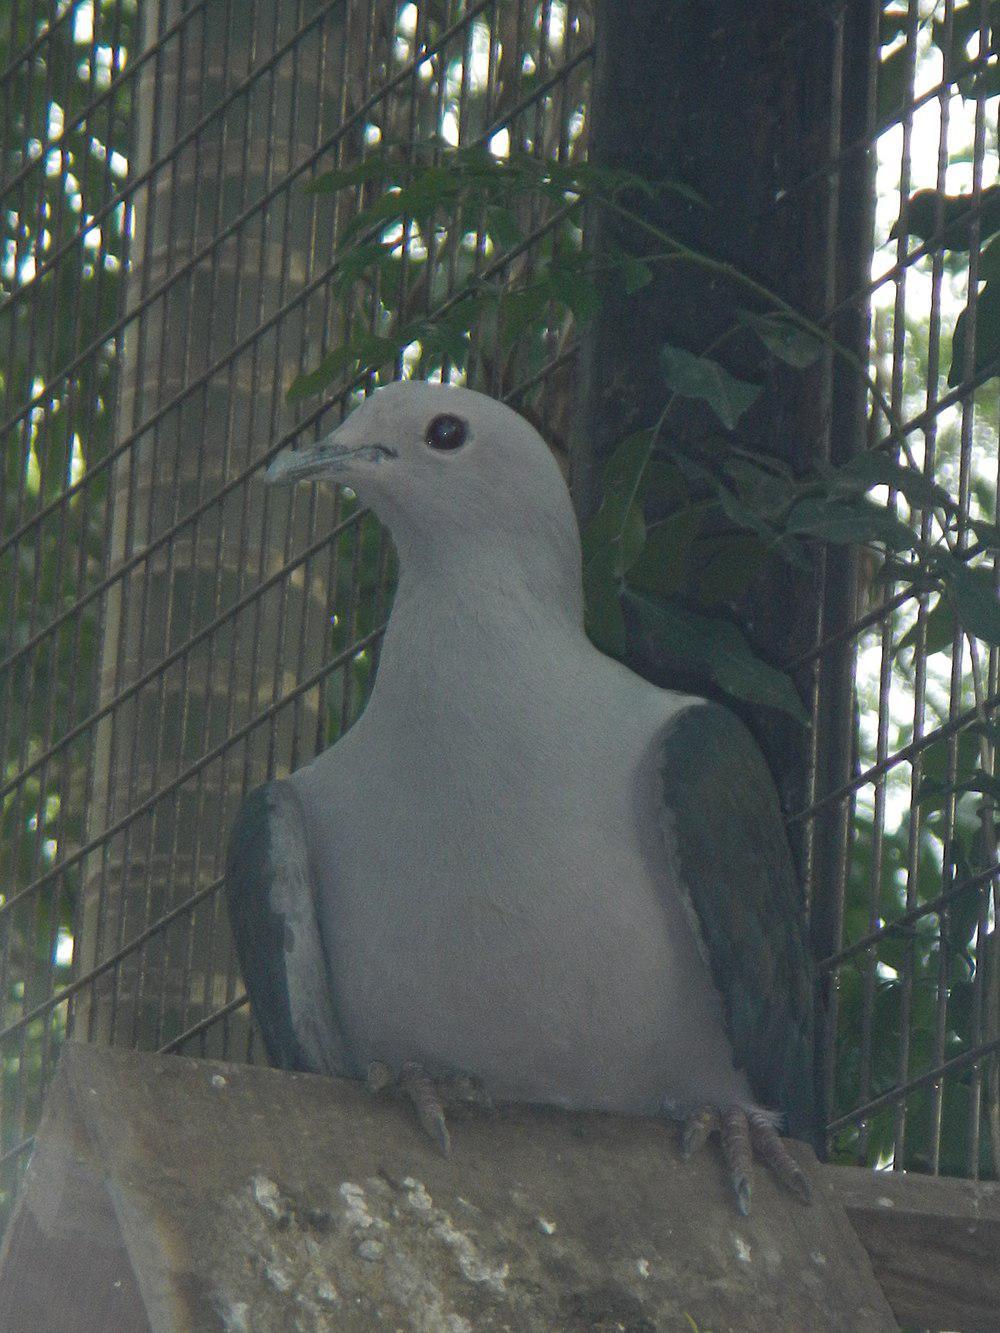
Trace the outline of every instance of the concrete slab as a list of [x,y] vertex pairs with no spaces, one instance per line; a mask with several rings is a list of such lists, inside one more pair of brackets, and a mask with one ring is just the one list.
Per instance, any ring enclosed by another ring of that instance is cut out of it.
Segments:
[[372,1094],[357,1084],[260,1068],[71,1045],[65,1048],[0,1267],[0,1326],[9,1333],[227,1330],[231,1333],[387,1329],[434,1333],[701,1330],[885,1330],[897,1327],[860,1242],[807,1148],[797,1154],[816,1182],[816,1200],[806,1208],[758,1172],[752,1216],[737,1215],[717,1153],[684,1163],[672,1127],[644,1120],[523,1108],[453,1112],[453,1155],[446,1161],[420,1132],[407,1105],[391,1094]]

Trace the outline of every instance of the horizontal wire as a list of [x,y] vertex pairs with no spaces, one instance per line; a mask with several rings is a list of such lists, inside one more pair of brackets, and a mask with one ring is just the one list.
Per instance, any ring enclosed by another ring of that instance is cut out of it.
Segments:
[[[370,513],[369,509],[358,509],[265,579],[120,692],[73,727],[5,783],[0,783],[0,800],[19,787],[25,780],[89,728],[156,678],[228,620],[246,608],[320,550]],[[156,549],[213,506],[265,464],[287,444],[303,432],[334,404],[323,404],[285,434],[258,459],[113,572],[50,622],[29,641],[0,663],[0,672],[7,670],[97,596],[154,553]],[[553,358],[531,376],[511,389],[504,401],[514,401],[556,370],[573,360],[577,349],[575,344]]]
[[995,865],[967,878],[958,886],[927,902],[914,906],[899,917],[887,922],[863,937],[817,963],[817,967],[822,971],[829,971],[896,931],[912,925],[925,917],[938,914],[942,908],[948,906],[974,889],[981,889],[1000,875],[1000,865]]
[[851,639],[868,629],[880,625],[890,613],[920,595],[908,587],[849,624],[832,633],[796,658],[785,664],[782,669],[788,673],[794,673],[812,661],[822,656],[827,650]]
[[893,430],[880,439],[874,447],[875,451],[934,422],[948,408],[963,404],[963,400],[972,397],[974,391],[1000,372],[1000,355],[995,355],[986,362],[976,374],[965,379],[948,393],[936,400],[934,404],[902,424],[898,431]]
[[[838,174],[840,170],[854,155],[871,150],[877,142],[867,133],[848,144],[826,164],[808,172],[786,188],[779,203],[811,186],[825,177]],[[908,99],[900,105],[895,125],[906,115],[917,111],[930,102],[938,98],[949,88],[954,88],[959,78],[987,70],[994,52],[989,51],[968,61],[958,76],[951,75],[912,99]],[[878,131],[878,138],[886,131]],[[772,204],[771,211],[776,207]]]
[[178,137],[169,151],[134,176],[130,176],[122,190],[111,196],[93,213],[82,219],[78,230],[35,269],[30,280],[17,286],[0,305],[0,318],[25,296],[34,296],[39,284],[67,256],[80,244],[87,233],[106,219],[159,171],[173,164],[186,147],[197,138],[240,97],[254,87],[255,83],[275,65],[342,0],[329,0],[328,4],[242,79],[199,121]]
[[[0,73],[0,89],[4,87],[13,74],[23,65],[30,62],[41,46],[45,45],[63,24],[76,14],[76,7],[72,4],[68,4],[58,13],[47,21],[44,27],[20,50],[18,55],[6,65]],[[51,147],[51,141],[47,141],[44,147]]]
[[3,191],[14,189],[44,162],[48,152],[53,150],[60,151],[60,145],[67,135],[81,128],[91,115],[118,92],[126,82],[134,78],[147,63],[161,52],[166,44],[176,36],[184,25],[202,9],[207,7],[208,0],[191,0],[190,5],[144,51],[128,61],[119,74],[61,130],[59,139],[46,140],[39,155],[8,180],[2,182]]
[[981,719],[981,713],[987,713],[1000,706],[1000,691],[985,697],[981,706],[975,705],[908,744],[862,772],[849,782],[822,796],[799,812],[788,816],[786,822],[790,825],[802,822],[828,806],[856,792],[862,787],[874,782],[884,776],[899,764],[908,761],[931,745],[960,731],[965,727]]
[[[94,353],[111,340],[178,281],[194,269],[220,245],[281,194],[289,185],[315,165],[320,158],[337,146],[352,129],[399,84],[410,78],[415,70],[465,26],[464,20],[450,29],[421,55],[408,62],[393,79],[373,94],[318,147],[314,149],[217,233],[204,246],[174,268],[170,275],[148,293],[139,304],[108,326],[97,339],[52,376],[46,385],[0,426],[0,436],[17,425],[37,407],[44,407],[52,397],[52,386],[67,378],[88,361]],[[472,16],[489,6],[494,0],[481,0],[472,12]],[[80,483],[67,489],[66,496],[79,489]],[[102,460],[90,470],[90,475],[100,467]],[[9,542],[0,547],[1,554]]]
[[[81,478],[28,520],[0,545],[1,556],[83,489],[98,475],[134,446],[143,435],[150,431],[194,394],[208,386],[210,380],[257,342],[263,332],[267,332],[328,279],[332,270],[326,270],[266,321],[232,347],[196,378],[179,390],[91,467]],[[331,406],[324,402],[294,426],[262,455],[172,525],[111,573],[103,582],[102,587],[109,587],[137,564],[145,560],[244,481],[278,450],[281,442],[288,442],[314,422]],[[7,669],[82,606],[91,600],[95,592],[91,589],[0,664],[0,670]]]
[[102,976],[167,928],[180,917],[190,912],[219,889],[224,881],[222,876],[208,885],[204,886],[147,927],[112,954],[32,1008],[0,1032],[0,1045],[11,1037],[47,1014]]
[[[339,266],[336,261],[323,270],[305,287],[195,378],[179,390],[102,457],[76,482],[47,504],[0,544],[0,556],[26,536],[123,454],[189,397],[206,387],[209,381],[327,282]],[[262,455],[145,546],[112,571],[105,579],[63,610],[0,663],[0,672],[5,671],[24,657],[83,606],[167,543],[274,456],[283,444],[292,441],[330,408],[331,402],[324,402],[299,421]],[[542,237],[576,206],[572,205],[559,210],[525,237],[519,244],[492,261],[483,271],[482,278],[493,276]],[[441,304],[434,313],[444,314],[465,297],[458,291]],[[344,399],[354,387],[364,383],[368,374],[362,373],[340,392],[339,398]]]
[[316,540],[202,627],[183,643],[159,660],[142,675],[66,732],[55,742],[33,759],[12,778],[0,786],[0,800],[21,786],[24,781],[112,711],[158,678],[228,621],[253,604],[296,569],[309,560],[332,541],[336,540],[370,513],[367,509],[358,509]]
[[[46,504],[0,543],[0,557],[19,542],[121,456],[143,435],[223,369],[315,291],[337,270],[334,262],[266,320],[218,358],[211,366],[182,388],[94,464],[75,482]],[[965,381],[930,410],[925,411],[879,441],[877,448],[916,430],[997,373],[1000,368],[1000,356],[996,356],[972,379]],[[555,219],[548,219],[521,243],[492,262],[482,275],[487,277],[498,271],[532,244],[552,226]],[[91,346],[90,352],[104,344],[140,311],[139,307],[126,319],[120,321]],[[461,299],[461,293],[456,293],[435,312],[440,314]],[[24,417],[24,412],[18,412],[0,429],[0,433],[9,429]],[[42,393],[32,403],[46,400],[52,394]],[[556,215],[556,219],[576,206],[571,205]],[[13,654],[0,666],[1,670],[15,658]],[[203,509],[211,506],[210,500],[203,503]],[[26,651],[23,647],[17,650],[17,656]],[[149,294],[152,299],[163,291]]]
[[543,81],[533,87],[530,94],[512,107],[504,111],[479,135],[469,140],[468,147],[480,146],[491,138],[501,129],[507,126],[525,111],[532,107],[552,88],[558,84],[567,81],[569,76],[579,65],[592,58],[594,54],[594,44],[590,43],[581,48],[575,55],[567,59],[560,65]]
[[178,1036],[158,1048],[157,1054],[175,1053],[179,1048],[235,1011],[249,1004],[249,996],[245,992],[238,995],[194,1024]]
[[385,631],[384,623],[339,653],[284,695],[259,712],[235,732],[196,760],[186,769],[154,792],[121,818],[44,873],[0,905],[0,920],[24,900],[64,873],[127,827],[131,822],[152,810],[157,803],[219,758],[232,746],[246,737],[257,727],[319,683],[327,676],[376,642]]
[[898,1103],[911,1093],[974,1065],[1000,1050],[1000,1037],[995,1037],[954,1057],[940,1065],[893,1088],[845,1114],[832,1120],[825,1127],[827,1133],[834,1133],[859,1121],[870,1117],[874,1112]]

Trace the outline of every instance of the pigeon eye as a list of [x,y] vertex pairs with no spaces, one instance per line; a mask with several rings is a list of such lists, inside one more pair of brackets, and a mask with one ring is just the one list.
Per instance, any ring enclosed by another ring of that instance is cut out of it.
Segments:
[[467,440],[467,425],[461,418],[451,414],[443,414],[434,418],[428,425],[425,438],[427,445],[433,449],[443,451],[452,451],[461,447]]

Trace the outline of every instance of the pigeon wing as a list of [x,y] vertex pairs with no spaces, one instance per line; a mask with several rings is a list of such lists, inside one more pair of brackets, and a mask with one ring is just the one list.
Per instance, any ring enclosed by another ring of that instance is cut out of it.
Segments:
[[737,1065],[743,1069],[760,1104],[783,1112],[789,1133],[815,1141],[817,1132],[814,1068],[813,972],[803,902],[798,888],[777,794],[763,755],[742,723],[724,707],[702,702],[678,714],[664,729],[659,756],[662,826],[669,856],[675,861],[678,880],[696,919],[716,988],[722,997],[727,1027]]
[[252,1011],[262,1033],[269,1058],[277,1067],[329,1074],[348,1073],[315,901],[315,883],[311,870],[305,822],[300,801],[291,784],[276,780],[254,790],[243,802],[230,835],[225,878],[226,895],[232,932]]

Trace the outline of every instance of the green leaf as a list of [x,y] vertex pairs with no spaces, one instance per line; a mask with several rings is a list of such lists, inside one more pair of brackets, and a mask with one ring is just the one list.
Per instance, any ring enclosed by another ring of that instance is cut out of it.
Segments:
[[[969,311],[968,306],[958,315],[952,339],[952,359],[948,377],[949,386],[955,386],[979,373],[1000,356],[1000,287],[988,283],[979,293],[976,301],[973,355],[971,369],[968,365],[967,331],[969,323]],[[993,370],[993,375],[1000,374],[1000,365]]]
[[585,621],[586,631],[595,645],[603,651],[619,658],[624,656],[626,649],[626,634],[621,602],[621,583],[614,570],[611,550],[607,547],[597,553],[584,570]]
[[[953,80],[968,61],[967,47],[971,38],[978,32],[984,6],[974,3],[961,6],[954,5],[947,21],[941,10],[930,26],[932,40],[944,57],[944,66],[949,72],[949,78]],[[992,4],[989,9],[996,9]]]
[[[905,226],[908,235],[930,245],[931,250],[969,251],[973,224],[978,221],[979,237],[986,238],[1000,230],[1000,186],[993,185],[982,191],[977,201],[971,194],[948,195],[935,189],[922,189],[910,197],[905,217]],[[899,218],[890,231],[891,238],[897,236],[901,230]]]
[[790,677],[758,657],[740,630],[731,622],[692,611],[670,602],[656,601],[638,592],[626,591],[625,599],[634,609],[641,625],[657,647],[679,662],[707,675],[718,687],[734,698],[778,709],[808,726],[808,717]]
[[762,386],[747,383],[736,378],[715,361],[669,345],[663,345],[660,352],[662,371],[668,387],[683,396],[705,401],[727,429],[734,429],[739,420],[760,394]]
[[1000,235],[994,235],[981,249],[977,271],[979,282],[1000,281]]
[[628,437],[617,446],[604,466],[602,503],[597,513],[587,526],[582,539],[585,575],[591,565],[598,569],[603,561],[619,577],[637,560],[645,542],[646,532],[641,502],[641,482],[653,443],[652,433],[644,429]]
[[629,582],[644,592],[659,596],[671,596],[686,587],[688,572],[688,554],[700,528],[705,505],[684,507],[647,529],[643,549],[629,570]]
[[626,437],[612,452],[603,467],[603,490],[605,502],[612,498],[633,503],[638,493],[650,456],[654,441],[653,432],[648,429],[642,429]]
[[[962,950],[971,943],[979,922],[981,910],[985,905],[984,899],[988,886],[967,885],[964,892],[960,892],[949,908],[948,919],[948,934],[952,943]],[[954,1014],[950,1012],[950,1017],[954,1023]]]
[[918,804],[929,804],[944,805],[952,794],[958,795],[974,792],[981,794],[1000,804],[1000,777],[978,770],[969,777],[958,780],[950,786],[946,783],[930,780],[922,781],[918,795]]
[[545,284],[551,297],[565,305],[573,314],[578,324],[585,323],[594,316],[599,308],[600,303],[596,285],[587,273],[576,263],[564,264],[554,261],[545,278]]
[[564,191],[605,195],[612,198],[626,191],[635,191],[654,201],[662,193],[676,194],[687,202],[707,209],[708,205],[703,195],[685,183],[672,178],[649,179],[636,173],[620,169],[601,167],[589,162],[562,162],[528,157],[534,167],[544,166],[545,173],[552,182]]
[[652,280],[653,274],[649,266],[642,261],[634,257],[625,255],[619,266],[622,271],[624,288],[627,295],[631,295],[649,284]]
[[743,595],[760,574],[769,558],[768,544],[752,533],[717,534],[710,540],[695,543],[692,553],[698,599],[707,606],[734,602]]
[[348,343],[335,349],[325,356],[313,371],[301,374],[294,379],[286,395],[287,401],[291,403],[317,392],[328,386],[348,366],[356,359]]
[[383,151],[371,155],[348,167],[333,169],[320,174],[307,184],[306,191],[312,193],[334,193],[349,187],[374,181],[396,180],[401,176],[411,174],[414,169],[411,165],[392,158]]
[[464,319],[438,321],[430,324],[419,336],[422,364],[425,371],[430,368],[439,366],[447,362],[456,367],[462,367],[466,365],[470,344],[470,333]]
[[879,33],[879,41],[881,46],[888,46],[897,38],[906,34],[909,26],[909,15],[905,12],[896,12],[884,10],[880,16]]
[[648,264],[627,252],[614,242],[609,247],[611,259],[620,272],[625,292],[629,296],[652,282],[653,273]]
[[910,85],[910,54],[906,42],[880,61],[877,74],[877,128],[881,131],[898,121],[903,113]]
[[737,527],[755,533],[766,541],[776,540],[778,536],[777,529],[758,512],[756,507],[743,501],[743,499],[731,491],[722,483],[713,478],[720,506],[728,519]]
[[934,571],[944,580],[947,591],[963,629],[990,644],[1000,646],[1000,605],[992,571],[980,568],[972,568],[953,557],[938,553],[933,564]]
[[796,535],[813,537],[833,544],[882,543],[894,550],[913,549],[918,543],[918,537],[908,526],[887,510],[862,497],[852,500],[830,501],[822,498],[808,497],[801,500],[793,507],[785,523],[786,532]]
[[740,500],[751,509],[762,519],[773,520],[786,511],[795,499],[799,488],[791,476],[773,466],[764,457],[749,457],[735,453],[726,461],[725,470],[735,484]]
[[884,485],[899,492],[912,508],[942,508],[950,512],[957,507],[947,491],[921,472],[877,450],[870,450],[859,454],[838,468],[824,473],[823,480],[832,493],[860,494],[878,485]]
[[637,502],[620,508],[613,504],[601,509],[581,539],[585,571],[594,561],[610,561],[616,577],[620,577],[635,564],[643,549],[646,538],[646,529],[641,507]]
[[403,349],[419,335],[419,325],[408,325],[387,337],[365,332],[356,335],[327,355],[313,371],[298,376],[291,385],[286,396],[288,402],[294,402],[327,386],[346,370],[354,374],[368,370],[376,370],[395,360]]
[[549,298],[548,294],[542,286],[536,285],[522,290],[503,293],[500,302],[500,340],[503,347],[508,350],[524,330],[543,318]]
[[393,248],[377,241],[361,244],[348,249],[337,257],[333,287],[336,292],[342,293],[354,285],[363,276],[367,274],[372,275],[387,268],[390,264],[399,262],[393,254]]
[[443,165],[428,168],[413,177],[410,183],[384,194],[369,207],[358,212],[343,229],[340,239],[341,245],[362,230],[427,218],[439,208],[452,208],[461,191],[462,183],[459,175]]
[[651,455],[646,464],[642,477],[642,485],[646,497],[658,512],[671,511],[685,507],[688,502],[689,491],[683,472],[675,463]]
[[814,363],[823,351],[823,342],[783,312],[756,314],[746,310],[740,310],[736,312],[740,321],[752,329],[772,354],[785,363],[802,370]]
[[485,229],[488,234],[495,238],[501,249],[513,249],[524,240],[523,232],[515,215],[509,208],[494,203],[487,208],[485,216]]
[[[940,597],[927,614],[925,621],[925,651],[927,655],[951,649],[957,629],[957,621],[953,607],[945,597]],[[894,649],[897,653],[904,649],[917,646],[919,637],[919,625],[916,621],[899,641]]]
[[968,526],[976,537],[979,544],[979,549],[994,551],[1000,551],[1000,527],[993,523],[977,519],[968,519]]

